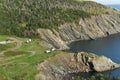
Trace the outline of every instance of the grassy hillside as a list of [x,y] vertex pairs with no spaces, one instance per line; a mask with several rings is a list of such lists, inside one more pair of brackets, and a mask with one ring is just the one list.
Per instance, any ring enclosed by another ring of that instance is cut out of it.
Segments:
[[38,34],[36,32],[35,30],[38,28],[57,28],[58,26],[67,22],[75,22],[77,23],[80,17],[83,18],[88,18],[92,15],[97,15],[106,14],[107,11],[105,10],[108,8],[100,4],[94,2],[81,0],[33,0],[0,0],[0,34],[10,34],[19,36],[23,36],[27,37],[32,36],[32,37]]
[[[44,52],[47,48],[40,46],[39,43],[40,40],[38,39],[32,39],[32,42],[30,43],[26,43],[27,38],[17,38],[17,39],[22,41],[23,42],[21,47],[16,50],[12,51],[8,51],[3,54],[1,54],[1,51],[6,50],[10,48],[15,47],[15,43],[7,44],[3,46],[0,45],[0,80],[34,80],[35,77],[38,72],[37,68],[37,64],[41,63],[42,62],[46,59],[57,54],[61,52],[62,51],[56,51],[49,54],[44,53]],[[6,38],[7,40],[7,35],[6,37],[1,35],[0,36],[0,40]]]
[[[25,42],[29,39],[27,38],[15,38],[22,41],[23,42],[21,46],[21,47],[16,50],[12,51],[8,51],[3,54],[1,54],[1,51],[3,51],[1,44],[0,47],[1,45],[0,50],[0,80],[34,80],[35,76],[40,72],[37,70],[38,64],[42,62],[48,58],[56,55],[61,53],[65,54],[67,52],[58,51],[52,52],[48,54],[44,53],[45,50],[47,50],[47,48],[43,47],[40,45],[39,46],[39,41],[41,40],[37,39],[32,39],[32,42],[28,43]],[[84,79],[82,77],[82,80],[110,80],[109,78],[105,76],[106,77],[102,76],[92,76],[92,77]],[[15,43],[10,43],[12,44],[7,44],[6,43],[5,48],[4,50],[8,49],[12,47],[15,47]],[[7,40],[8,39],[7,37],[9,36],[4,36],[0,35],[0,40],[3,39],[3,40]],[[80,80],[80,78],[81,77],[77,76],[76,75],[75,80]],[[113,80],[120,80],[120,78],[116,79]],[[92,54],[88,55],[91,56],[91,55]],[[74,80],[73,78],[72,80]]]
[[9,43],[8,45],[4,45],[0,44],[0,52],[7,49],[8,48],[14,47],[16,45],[13,43]]

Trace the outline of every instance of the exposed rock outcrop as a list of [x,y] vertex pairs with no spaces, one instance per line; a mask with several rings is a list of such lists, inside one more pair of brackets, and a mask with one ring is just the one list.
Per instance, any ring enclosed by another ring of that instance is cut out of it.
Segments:
[[36,76],[36,80],[67,80],[65,79],[66,75],[68,75],[72,73],[86,72],[95,71],[100,72],[108,70],[110,70],[120,67],[120,65],[119,65],[115,63],[110,59],[104,56],[99,56],[89,53],[82,52],[80,53],[76,54],[78,53],[73,54],[71,53],[67,53],[59,54],[54,57],[48,59],[42,63],[38,65],[38,70],[41,72]]
[[54,30],[44,29],[38,29],[38,33],[40,34],[41,38],[48,42],[48,43],[53,45],[55,47],[59,49],[67,49],[68,47],[66,43],[74,41],[82,40],[97,39],[95,38],[105,37],[109,35],[114,34],[120,32],[120,12],[118,11],[110,11],[108,15],[105,15],[93,16],[90,18],[81,18],[79,19],[79,23],[77,24],[73,22],[74,23],[66,23],[58,27],[58,30],[52,29]]
[[[63,40],[59,38],[61,37],[58,37],[54,34],[53,33],[51,30],[47,29],[39,29],[38,31],[41,36],[41,38],[45,40],[48,44],[46,46],[47,48],[49,43],[50,44],[54,47],[58,49],[67,49],[68,48],[64,41],[61,41]],[[43,44],[43,43],[42,42],[42,44]]]

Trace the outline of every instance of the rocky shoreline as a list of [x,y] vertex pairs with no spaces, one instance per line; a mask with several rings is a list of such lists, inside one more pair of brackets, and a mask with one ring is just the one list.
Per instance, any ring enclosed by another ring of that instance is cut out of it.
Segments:
[[112,70],[120,67],[120,65],[112,61],[111,59],[104,56],[98,56],[94,54],[90,53],[82,52],[78,53],[62,53],[50,58],[46,60],[42,63],[38,65],[38,70],[41,72],[36,76],[35,80],[65,80],[64,77],[65,79],[66,75],[82,72],[92,72],[90,71],[100,72],[110,70]]
[[111,11],[109,15],[92,16],[91,18],[83,18],[85,19],[81,18],[79,19],[79,23],[77,24],[73,22],[74,23],[66,23],[60,26],[59,26],[57,30],[55,29],[49,30],[51,29],[38,29],[37,31],[42,39],[51,46],[47,46],[46,44],[46,47],[54,47],[58,49],[65,50],[63,49],[68,49],[67,43],[70,42],[81,40],[91,40],[89,39],[96,40],[94,39],[105,37],[110,35],[115,34],[120,32],[120,19],[119,15],[120,17],[120,12],[118,11],[113,11],[113,12]]

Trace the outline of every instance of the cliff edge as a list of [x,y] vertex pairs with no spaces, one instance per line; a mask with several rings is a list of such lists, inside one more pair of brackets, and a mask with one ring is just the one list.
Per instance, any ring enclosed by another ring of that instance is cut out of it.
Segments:
[[[41,72],[36,76],[36,80],[68,80],[69,79],[68,75],[73,73],[86,72],[94,71],[99,72],[110,70],[117,68],[119,68],[120,66],[120,65],[115,63],[110,59],[104,56],[98,56],[94,54],[90,53],[81,52],[79,53],[74,53],[76,54],[70,53],[65,53],[59,54],[54,57],[50,58],[46,60],[42,63],[38,65],[38,70]],[[67,79],[66,78],[67,75]]]

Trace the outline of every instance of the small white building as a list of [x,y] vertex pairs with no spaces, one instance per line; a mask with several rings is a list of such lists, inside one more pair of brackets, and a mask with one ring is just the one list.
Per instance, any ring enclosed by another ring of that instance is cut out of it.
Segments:
[[33,41],[31,40],[33,39],[28,39],[29,42]]
[[51,51],[55,51],[57,49],[53,48],[52,47]]
[[26,42],[27,43],[29,43],[28,39]]
[[45,53],[50,53],[51,51],[50,50],[46,50]]
[[29,43],[33,40],[31,39],[29,39],[25,42],[28,43]]

